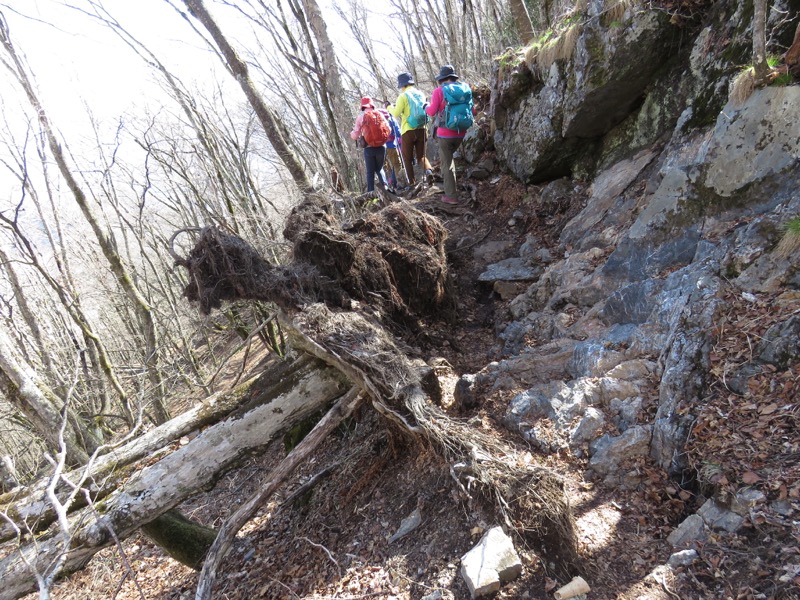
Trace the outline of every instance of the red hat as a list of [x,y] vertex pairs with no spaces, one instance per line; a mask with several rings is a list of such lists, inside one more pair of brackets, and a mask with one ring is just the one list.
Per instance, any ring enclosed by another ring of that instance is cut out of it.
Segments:
[[370,97],[363,97],[361,100],[361,109],[370,108],[374,109],[375,107]]

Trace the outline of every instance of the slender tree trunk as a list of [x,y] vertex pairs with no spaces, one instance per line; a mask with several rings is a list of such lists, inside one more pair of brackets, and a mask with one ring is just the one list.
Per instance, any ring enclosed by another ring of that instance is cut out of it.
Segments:
[[266,104],[250,78],[247,67],[230,44],[215,21],[207,10],[202,0],[183,0],[190,14],[198,20],[206,29],[220,50],[228,66],[239,84],[261,123],[266,135],[280,159],[286,167],[297,186],[303,192],[311,190],[311,185],[301,164],[290,148],[283,134],[285,130],[278,118]]
[[757,85],[765,83],[771,70],[767,62],[766,51],[766,26],[767,0],[754,0],[753,33],[753,60],[755,80]]
[[6,275],[21,315],[30,331],[36,346],[37,354],[37,358],[41,361],[44,368],[48,373],[53,371],[52,360],[45,344],[38,320],[34,317],[33,312],[28,303],[27,295],[20,283],[12,263],[7,254],[0,247],[0,263]]
[[525,0],[509,0],[512,13],[520,39],[523,44],[529,43],[533,38],[533,27],[529,13],[526,5]]
[[[115,368],[103,343],[92,327],[79,299],[74,292],[69,291],[51,276],[41,263],[31,242],[19,228],[18,224],[0,215],[0,221],[5,222],[14,233],[15,239],[24,252],[25,259],[36,270],[57,296],[66,312],[75,324],[81,331],[84,342],[93,360],[93,366],[101,371],[107,379],[114,387],[118,395],[126,422],[132,426],[133,418],[127,393],[122,386],[116,374]],[[97,398],[101,400],[101,405],[106,405],[103,386]],[[79,342],[73,336],[73,342],[76,352],[82,352]],[[57,380],[64,379],[56,375]],[[46,353],[44,346],[42,351]]]
[[[0,393],[29,420],[38,436],[45,441],[50,451],[55,454],[60,450],[58,435],[64,415],[60,414],[63,409],[63,401],[59,399],[39,381],[34,372],[20,364],[15,357],[12,345],[4,332],[0,330]],[[79,428],[80,420],[67,409],[67,423],[64,435],[67,453],[67,461],[73,465],[83,464],[88,460],[88,456],[97,446],[86,428]]]
[[792,44],[785,54],[784,57],[784,61],[787,66],[789,71],[797,75],[800,70],[800,23],[798,23]]
[[331,107],[335,120],[336,130],[338,134],[336,146],[337,154],[342,160],[340,167],[344,169],[343,174],[356,173],[352,158],[355,153],[349,150],[352,146],[350,142],[349,134],[354,116],[351,106],[344,100],[346,96],[336,54],[320,9],[316,0],[302,0],[303,9],[305,13],[311,30],[316,40],[323,69],[320,78],[321,90],[326,106]]

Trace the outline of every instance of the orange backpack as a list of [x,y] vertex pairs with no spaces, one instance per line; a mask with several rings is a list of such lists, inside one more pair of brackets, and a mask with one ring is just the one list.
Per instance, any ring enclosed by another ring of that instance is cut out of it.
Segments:
[[384,145],[388,140],[391,134],[391,129],[389,124],[380,112],[376,110],[371,110],[364,113],[362,121],[362,134],[368,147],[379,147]]

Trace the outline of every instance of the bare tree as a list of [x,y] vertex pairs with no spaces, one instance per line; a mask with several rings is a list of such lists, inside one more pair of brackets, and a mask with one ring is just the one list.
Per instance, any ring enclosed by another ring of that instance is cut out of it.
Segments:
[[527,8],[525,0],[509,0],[512,14],[522,43],[526,44],[532,40],[534,35],[533,28],[530,15]]
[[[344,88],[337,58],[332,41],[328,33],[328,29],[318,4],[315,0],[302,0],[302,4],[308,24],[316,41],[322,70],[319,74],[319,80],[321,91],[320,95],[327,112],[332,113],[338,134],[335,138],[336,153],[345,161],[340,166],[345,169],[342,173],[350,174],[357,172],[348,157],[352,159],[354,152],[348,151],[349,133],[353,117],[353,113],[348,103],[340,100],[347,97]],[[299,24],[304,25],[299,9],[295,10]],[[316,53],[311,46],[309,50],[316,62]]]
[[770,76],[771,69],[767,62],[766,49],[766,31],[767,9],[767,0],[754,0],[753,29],[753,58],[754,72],[756,85],[765,84]]
[[158,348],[156,328],[150,305],[136,285],[133,278],[118,253],[112,234],[103,230],[88,201],[87,197],[68,164],[63,149],[51,125],[46,111],[34,90],[31,78],[12,42],[4,15],[0,12],[0,40],[9,60],[3,60],[3,65],[10,71],[22,88],[31,106],[35,110],[48,142],[48,146],[61,174],[94,234],[110,269],[136,311],[145,345],[148,359],[147,370],[156,393],[152,399],[154,417],[159,423],[168,420],[169,415],[164,403],[158,365]]
[[240,85],[263,127],[265,133],[277,154],[289,172],[295,183],[301,191],[311,190],[311,185],[302,166],[295,155],[291,150],[285,138],[286,129],[266,103],[256,89],[249,75],[247,66],[230,44],[213,18],[206,8],[202,0],[183,0],[190,14],[198,20],[209,33],[222,54],[228,67]]
[[[45,440],[53,454],[61,451],[60,436],[63,440],[66,460],[71,464],[86,463],[89,455],[98,445],[80,418],[75,415],[64,400],[59,399],[38,377],[30,367],[20,362],[14,351],[12,343],[4,332],[0,330],[0,391],[29,421],[41,439]],[[62,419],[64,423],[64,430],[62,434]]]

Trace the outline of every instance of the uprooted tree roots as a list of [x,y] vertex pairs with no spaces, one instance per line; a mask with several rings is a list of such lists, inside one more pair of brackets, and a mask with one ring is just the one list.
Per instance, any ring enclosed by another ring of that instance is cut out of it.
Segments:
[[335,217],[331,203],[323,196],[311,195],[293,211],[288,219],[284,234],[294,244],[292,264],[284,266],[271,265],[243,240],[213,227],[204,228],[188,258],[176,257],[176,262],[190,271],[190,282],[183,293],[189,300],[199,302],[201,311],[208,312],[225,300],[252,299],[271,301],[286,311],[293,312],[303,305],[320,301],[339,308],[350,308],[350,298],[366,303],[391,323],[406,327],[416,325],[415,315],[452,316],[454,304],[448,274],[445,245],[448,233],[437,219],[406,204],[395,204],[343,228]]
[[[329,201],[319,196],[310,196],[290,215],[284,235],[294,243],[294,263],[280,267],[270,265],[241,239],[210,228],[203,230],[190,256],[177,262],[189,270],[191,280],[184,294],[207,312],[224,300],[243,299],[272,301],[282,309],[280,317],[294,347],[318,357],[337,368],[370,396],[373,406],[400,430],[429,442],[451,465],[451,472],[469,501],[491,506],[502,521],[535,547],[542,549],[563,575],[574,573],[578,564],[575,528],[562,478],[552,470],[525,462],[521,453],[479,430],[451,417],[431,402],[422,390],[418,373],[375,315],[404,326],[420,316],[447,313],[453,306],[444,247],[447,232],[438,220],[406,204],[394,204],[345,228],[339,225]],[[350,300],[370,305],[367,317]]]

